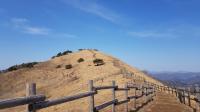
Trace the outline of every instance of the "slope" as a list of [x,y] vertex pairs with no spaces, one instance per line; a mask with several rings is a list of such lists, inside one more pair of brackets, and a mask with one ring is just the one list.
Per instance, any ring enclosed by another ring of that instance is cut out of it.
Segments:
[[[91,50],[83,50],[78,52],[77,52],[55,58],[48,61],[39,63],[32,68],[26,68],[11,72],[0,75],[0,83],[1,81],[0,90],[0,99],[10,98],[22,96],[25,96],[25,83],[35,82],[37,85],[37,93],[46,95],[48,99],[52,99],[64,96],[70,95],[84,91],[87,91],[87,84],[88,80],[94,80],[95,85],[106,85],[110,84],[112,80],[115,80],[119,86],[123,86],[124,82],[133,81],[136,83],[142,83],[145,81],[147,81],[161,85],[163,84],[141,72],[137,69],[126,64],[117,59],[97,51]],[[68,104],[64,104],[41,110],[41,112],[53,112],[55,111],[60,112],[65,111],[69,112],[86,111],[88,107],[87,103],[87,99],[84,100],[72,102]],[[98,102],[94,102],[97,104],[101,104],[106,99],[110,98],[110,91],[106,91],[101,93],[101,95],[97,96]],[[24,111],[25,107],[17,107],[10,109],[2,110],[2,112],[10,112],[8,111],[16,112]],[[93,60],[98,58],[104,60],[105,64],[100,66],[94,66]],[[84,58],[84,62],[79,63],[76,61],[80,58]],[[66,69],[65,66],[69,64],[73,65],[71,69]],[[62,67],[57,68],[58,64]],[[120,97],[120,93],[118,96]]]

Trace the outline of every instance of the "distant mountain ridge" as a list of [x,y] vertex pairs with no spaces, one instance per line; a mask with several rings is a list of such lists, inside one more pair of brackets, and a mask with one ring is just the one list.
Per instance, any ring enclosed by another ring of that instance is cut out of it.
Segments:
[[173,84],[177,86],[193,85],[197,84],[200,85],[200,72],[150,72],[149,75],[151,75],[153,77],[157,78],[157,79],[169,84]]

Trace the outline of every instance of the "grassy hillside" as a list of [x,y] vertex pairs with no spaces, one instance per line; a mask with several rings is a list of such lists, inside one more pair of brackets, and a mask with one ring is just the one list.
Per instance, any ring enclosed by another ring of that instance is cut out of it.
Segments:
[[[98,51],[94,50],[81,50],[81,51],[64,55],[58,57],[54,57],[54,58],[48,61],[39,63],[30,68],[24,68],[17,70],[1,74],[0,79],[1,84],[0,87],[0,99],[10,98],[22,96],[25,96],[25,83],[35,82],[37,85],[37,93],[46,95],[48,99],[52,99],[64,96],[71,95],[75,93],[79,93],[87,90],[87,84],[88,80],[94,80],[95,85],[110,85],[112,80],[115,80],[119,86],[124,86],[124,83],[130,81],[141,84],[145,81],[156,83],[162,85],[160,82],[146,75],[142,72],[135,68],[128,65],[113,57],[104,54]],[[64,104],[41,110],[41,112],[61,112],[65,111],[70,112],[75,112],[86,111],[88,107],[88,103],[87,98],[82,100]],[[95,96],[95,99],[98,99],[96,104],[100,104],[110,98],[111,93],[109,90],[107,91],[100,92],[100,95]],[[12,109],[2,110],[2,112],[19,112],[24,110],[24,107],[17,107]],[[116,97],[122,97],[123,99],[122,93],[118,93]],[[102,62],[98,61],[101,60]]]

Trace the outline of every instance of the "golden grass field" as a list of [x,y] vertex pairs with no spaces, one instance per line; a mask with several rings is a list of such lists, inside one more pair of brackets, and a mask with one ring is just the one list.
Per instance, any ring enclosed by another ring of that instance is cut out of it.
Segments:
[[[125,82],[129,82],[131,81],[137,83],[142,84],[145,80],[159,85],[163,84],[154,79],[135,68],[128,65],[113,57],[104,54],[98,51],[90,50],[84,50],[80,51],[52,59],[48,61],[39,63],[32,68],[26,68],[6,73],[0,75],[0,83],[1,81],[0,90],[0,99],[4,99],[25,96],[26,89],[25,88],[26,83],[36,82],[37,86],[37,94],[42,94],[46,95],[48,99],[53,99],[82,92],[87,91],[88,87],[87,86],[88,80],[94,80],[94,85],[111,85],[111,81],[115,80],[117,85],[123,87]],[[84,98],[79,100],[70,102],[40,110],[38,111],[41,112],[86,112],[88,108],[88,98]],[[100,91],[95,97],[95,104],[98,105],[106,101],[111,100],[111,90]],[[25,110],[25,106],[20,106],[22,107],[17,107],[8,109],[0,110],[0,112],[21,112]],[[98,66],[94,66],[93,61],[95,58],[103,59],[106,65]],[[71,69],[65,69],[65,64],[72,64],[73,68]],[[123,98],[123,92],[117,92],[117,98]],[[83,58],[85,61],[80,63],[76,62],[79,58]],[[124,106],[122,105],[116,108],[119,110],[122,110]],[[104,109],[105,112],[109,111],[111,107],[107,107],[109,108]],[[61,68],[56,68],[57,65],[61,65]],[[131,101],[129,106],[133,105]],[[131,76],[127,74],[133,74]]]

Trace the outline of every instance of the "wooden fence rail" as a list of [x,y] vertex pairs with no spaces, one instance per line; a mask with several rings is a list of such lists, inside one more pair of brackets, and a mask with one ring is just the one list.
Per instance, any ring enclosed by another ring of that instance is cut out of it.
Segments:
[[[185,104],[186,105],[187,105],[192,108],[194,112],[199,112],[199,109],[200,101],[197,95],[196,97],[195,95],[200,93],[199,91],[190,91],[190,89],[186,90],[187,89],[182,89],[174,87],[164,86],[155,85],[157,91],[161,91],[170,93],[171,94],[175,94],[175,95],[181,103]],[[194,101],[196,105],[194,106],[196,107],[192,106],[191,101]],[[186,98],[187,100],[189,102],[186,102]],[[193,97],[190,96],[194,95],[193,96]]]
[[[46,95],[37,95],[36,92],[36,84],[32,83],[33,84],[28,84],[26,89],[27,93],[26,92],[26,97],[17,98],[4,100],[0,100],[0,109],[10,108],[12,107],[24,105],[27,105],[27,112],[36,112],[37,110],[60,104],[65,103],[87,97],[89,98],[89,112],[96,112],[109,106],[112,106],[112,112],[116,112],[116,108],[114,108],[118,105],[125,104],[125,112],[127,112],[131,109],[128,106],[128,102],[130,102],[133,98],[134,100],[134,106],[136,109],[136,100],[140,98],[145,97],[146,98],[143,104],[146,104],[152,100],[155,95],[155,88],[156,88],[155,84],[153,85],[147,84],[147,83],[141,86],[129,83],[124,84],[124,88],[120,88],[116,85],[115,81],[112,81],[112,85],[110,86],[94,86],[93,82],[91,79],[88,83],[88,92],[81,93],[56,99],[51,100],[47,100],[45,96]],[[112,92],[112,100],[110,101],[104,102],[104,103],[97,106],[95,106],[94,96],[99,93],[97,92],[106,89],[110,89]],[[124,91],[125,99],[124,99],[120,101],[116,97],[116,92],[119,91]],[[133,89],[135,90],[135,94],[131,96],[128,94],[131,89]],[[138,94],[137,96],[136,91],[140,91],[141,93],[139,96]]]
[[8,108],[13,107],[14,107],[18,106],[32,103],[36,102],[43,101],[45,100],[45,96],[43,95],[34,95],[36,96],[31,96],[18,98],[5,100],[1,100],[0,103],[0,109]]

